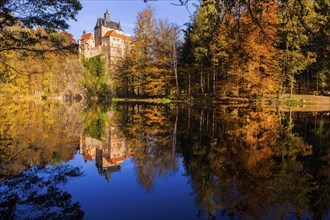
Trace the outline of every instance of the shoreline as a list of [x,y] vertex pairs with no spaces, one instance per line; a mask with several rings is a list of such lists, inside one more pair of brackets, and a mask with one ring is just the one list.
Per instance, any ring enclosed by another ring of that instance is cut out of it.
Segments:
[[214,104],[221,103],[226,103],[231,104],[238,103],[236,104],[253,103],[259,103],[263,104],[268,103],[272,104],[273,103],[280,103],[277,105],[281,105],[287,101],[294,101],[296,106],[292,106],[288,105],[289,107],[293,107],[311,105],[309,106],[316,105],[321,105],[330,106],[330,96],[326,96],[304,95],[293,95],[290,98],[290,94],[283,94],[278,100],[275,96],[271,97],[261,100],[250,100],[246,98],[232,97],[222,97],[218,99],[210,98],[201,98],[181,100],[179,99],[157,98],[112,98],[112,102],[132,102],[155,103],[205,103],[206,100],[210,105],[210,102]]
[[217,99],[210,100],[206,99],[178,100],[163,99],[159,98],[155,99],[146,98],[148,99],[126,98],[114,98],[113,101],[116,102],[146,103],[159,104],[181,103],[188,104],[205,104],[205,100],[207,100],[207,105],[214,105],[219,104],[237,106],[246,106],[254,104],[265,106],[271,106],[285,112],[291,111],[298,112],[315,112],[330,111],[330,96],[301,95],[292,95],[292,99],[289,94],[282,94],[279,100],[275,97],[263,100],[257,101],[253,101],[241,98],[232,98],[226,97],[216,100]]
[[[241,98],[223,97],[219,99],[215,99],[207,97],[203,98],[189,99],[183,100],[179,100],[163,98],[112,98],[111,102],[118,103],[122,103],[126,102],[131,103],[169,104],[190,104],[213,105],[218,105],[241,106],[239,107],[253,105],[267,106],[277,108],[283,111],[330,111],[330,96],[301,95],[297,95],[295,94],[290,97],[290,94],[282,94],[278,100],[275,96],[271,96],[265,99],[261,100],[249,100],[245,98]],[[42,97],[38,96],[25,96],[27,97],[18,96],[14,101],[32,101],[43,102],[47,100],[42,100]],[[46,99],[49,101],[65,101],[58,97],[59,96],[49,97]]]

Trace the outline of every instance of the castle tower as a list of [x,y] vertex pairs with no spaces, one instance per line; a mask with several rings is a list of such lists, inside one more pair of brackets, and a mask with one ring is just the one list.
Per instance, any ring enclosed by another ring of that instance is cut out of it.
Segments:
[[122,31],[120,24],[110,20],[110,14],[108,10],[106,10],[104,14],[104,18],[98,18],[94,30],[95,43],[95,47],[102,45],[102,38],[105,34],[107,31],[112,30]]
[[104,14],[104,18],[105,22],[110,22],[110,14],[107,9],[106,12]]

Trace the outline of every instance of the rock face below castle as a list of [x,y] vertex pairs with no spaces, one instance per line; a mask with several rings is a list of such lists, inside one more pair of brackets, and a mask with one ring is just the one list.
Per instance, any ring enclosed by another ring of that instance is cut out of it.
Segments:
[[119,59],[123,58],[128,49],[130,44],[132,40],[129,36],[125,35],[119,23],[110,20],[110,15],[108,9],[104,14],[104,18],[98,18],[94,30],[94,34],[84,32],[82,36],[78,41],[79,45],[79,55],[88,58],[99,55],[104,55],[107,63],[111,66],[116,63]]

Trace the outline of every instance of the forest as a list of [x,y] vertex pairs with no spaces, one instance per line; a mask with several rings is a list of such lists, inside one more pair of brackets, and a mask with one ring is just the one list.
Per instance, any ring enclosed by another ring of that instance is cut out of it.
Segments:
[[[79,1],[60,1],[63,3],[54,3],[47,1],[45,7],[32,9],[26,14],[21,13],[13,0],[8,0],[1,6],[0,55],[0,87],[1,99],[7,98],[33,96],[41,97],[88,98],[165,98],[175,100],[190,100],[208,97],[213,99],[230,98],[242,98],[246,100],[270,99],[285,93],[324,95],[329,93],[329,10],[330,2],[326,0],[284,0],[280,1],[268,0],[257,1],[249,0],[204,0],[199,3],[184,30],[167,20],[156,18],[154,8],[148,4],[136,17],[133,39],[128,53],[117,62],[109,67],[102,56],[90,58],[79,58],[77,45],[71,34],[64,31],[68,26],[67,19],[74,19],[81,8]],[[21,7],[31,7],[34,3],[28,4]],[[180,1],[181,5],[188,2]]]
[[231,1],[203,0],[184,30],[184,37],[181,41],[176,27],[155,18],[155,11],[149,6],[138,14],[132,47],[130,52],[118,67],[117,72],[117,78],[118,96],[130,97],[135,96],[182,98],[202,97],[209,96],[216,98],[227,97],[241,97],[249,99],[260,99],[274,94],[293,93],[322,95],[329,87],[329,1],[290,0],[282,1],[265,0],[261,1],[245,1],[239,0]]

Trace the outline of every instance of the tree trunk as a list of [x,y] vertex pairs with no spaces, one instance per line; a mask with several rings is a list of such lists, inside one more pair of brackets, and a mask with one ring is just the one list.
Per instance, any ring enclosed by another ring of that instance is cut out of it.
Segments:
[[178,81],[177,66],[177,57],[176,50],[175,41],[175,37],[173,40],[173,61],[174,69],[176,84],[176,94],[178,98],[179,96],[179,86]]
[[129,81],[127,77],[126,80],[126,96],[129,97]]
[[200,82],[201,90],[202,94],[204,94],[203,79],[203,64],[201,61],[201,67],[200,78]]
[[134,97],[135,93],[135,80],[134,76],[132,76],[132,80],[131,89],[131,93]]
[[212,108],[212,138],[214,138],[215,132],[215,108]]
[[191,78],[189,72],[188,74],[188,94],[189,100],[191,97]]
[[207,89],[208,91],[206,92],[210,93],[210,75],[208,70],[207,77]]
[[179,95],[179,88],[178,79],[177,68],[177,64],[175,61],[174,74],[175,72],[176,86],[176,94],[178,98]]
[[215,97],[216,94],[216,76],[215,65],[213,68],[213,93]]
[[199,143],[201,143],[202,139],[202,133],[203,119],[203,115],[204,109],[201,110],[200,119],[199,134],[200,135],[199,139]]

